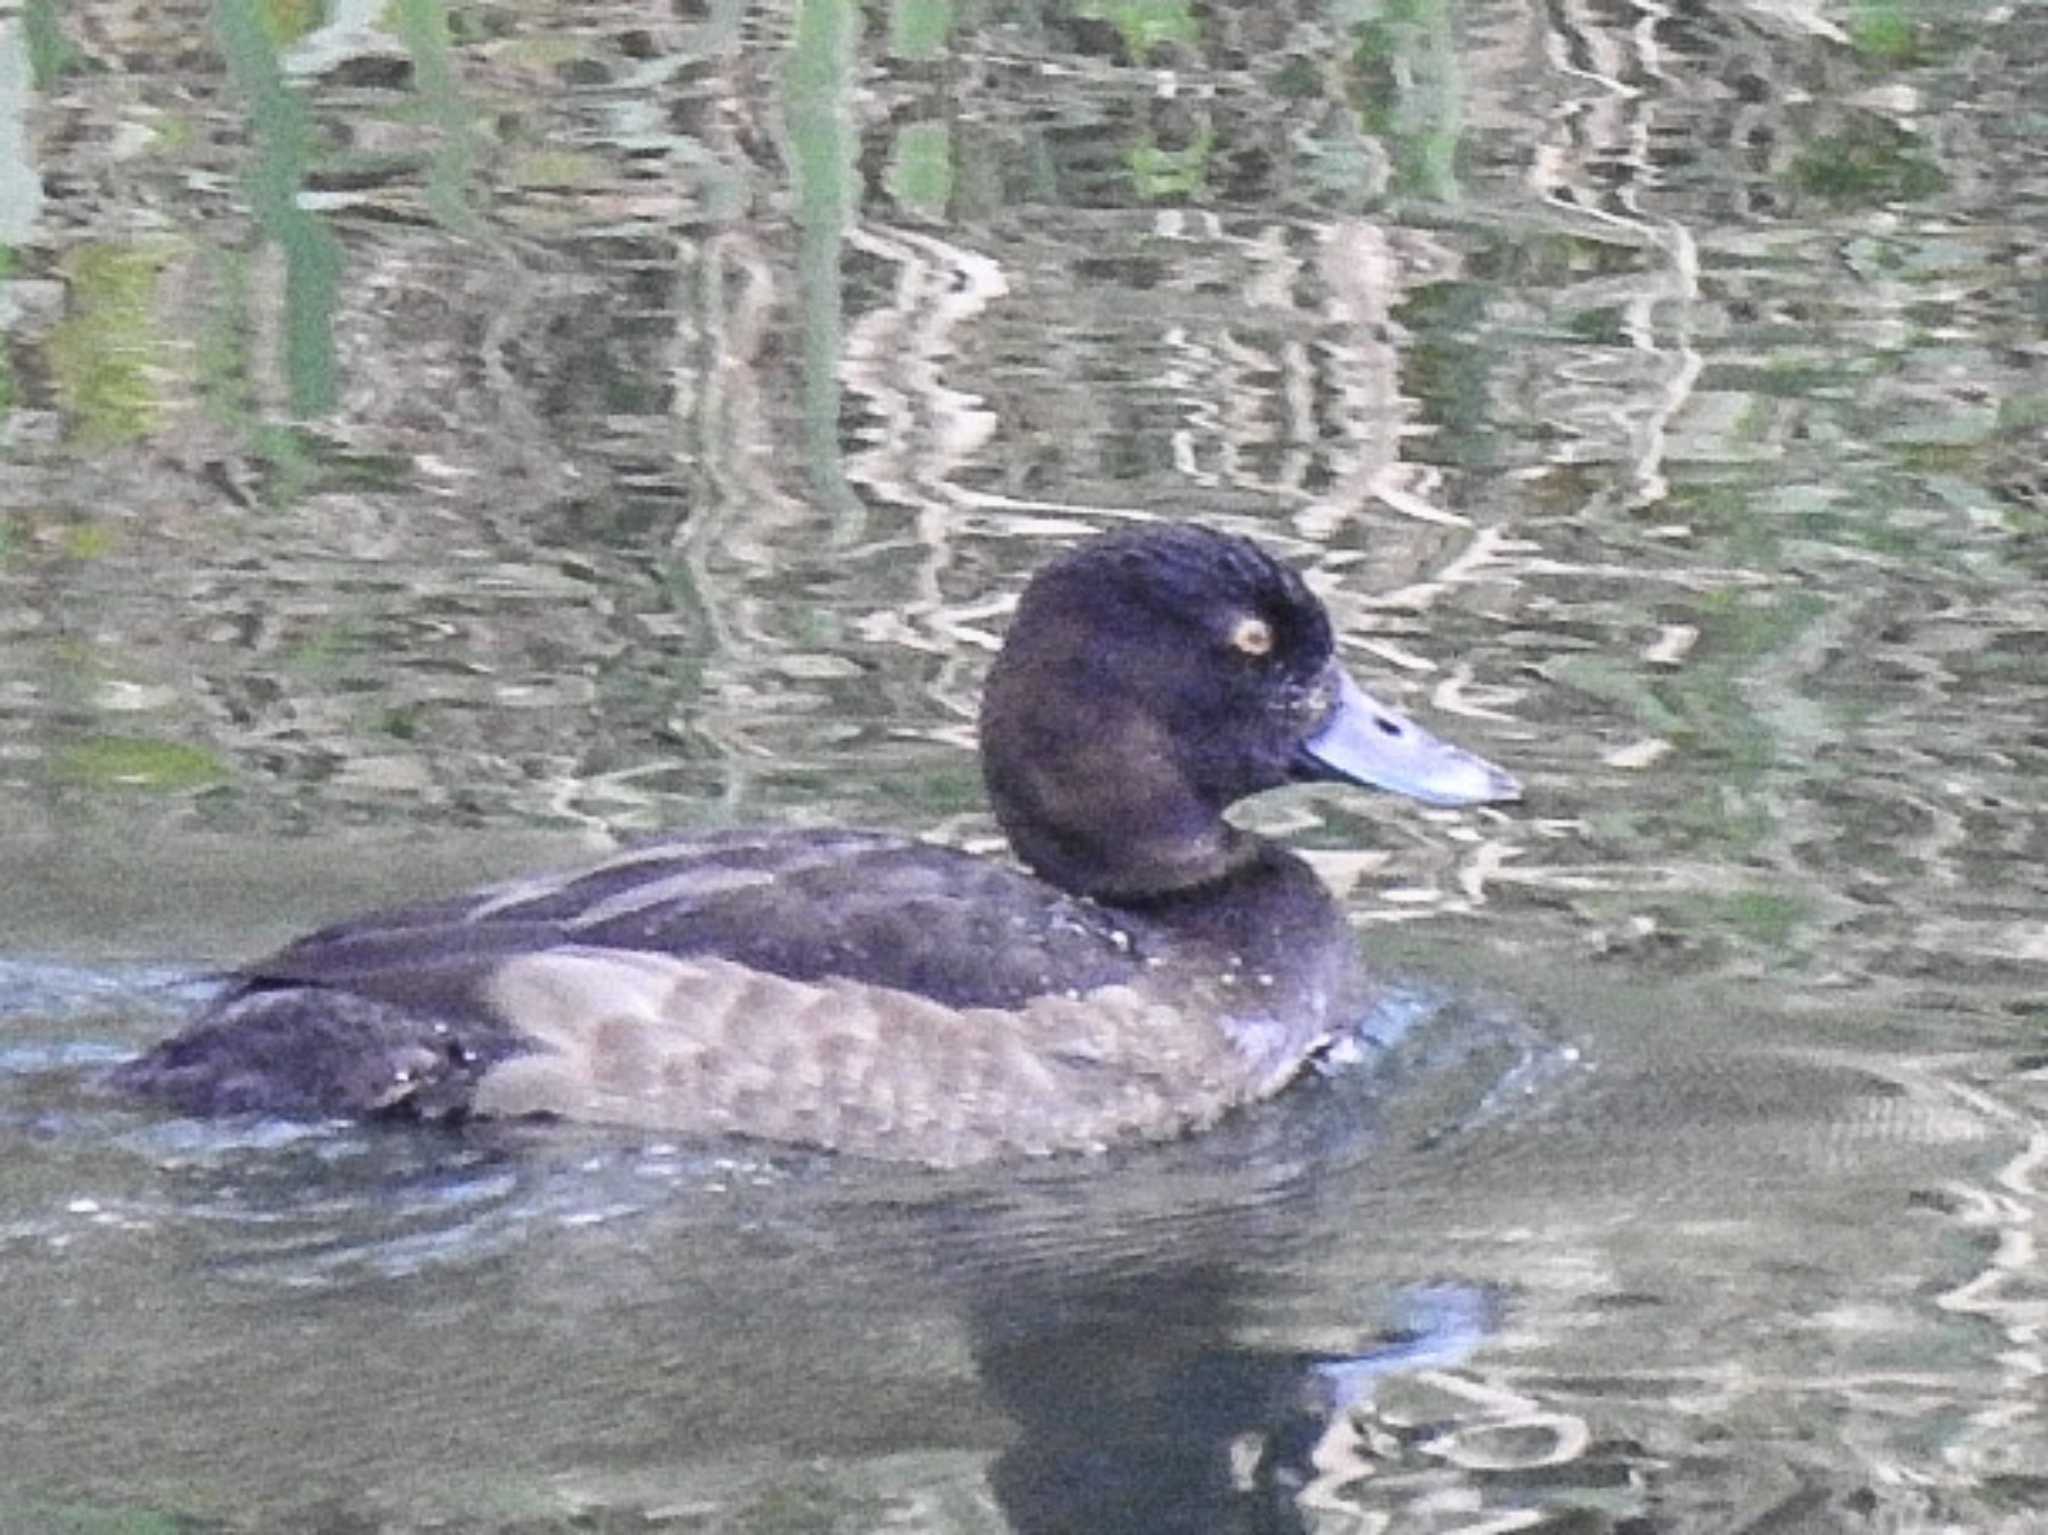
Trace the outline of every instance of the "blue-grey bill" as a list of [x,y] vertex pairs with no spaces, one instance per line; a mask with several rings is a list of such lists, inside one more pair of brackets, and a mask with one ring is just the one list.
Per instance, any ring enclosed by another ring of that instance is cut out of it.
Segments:
[[1326,721],[1302,743],[1309,776],[1346,780],[1403,794],[1430,805],[1452,807],[1520,799],[1522,787],[1513,776],[1476,755],[1441,740],[1367,694],[1349,676],[1340,672],[1337,701]]

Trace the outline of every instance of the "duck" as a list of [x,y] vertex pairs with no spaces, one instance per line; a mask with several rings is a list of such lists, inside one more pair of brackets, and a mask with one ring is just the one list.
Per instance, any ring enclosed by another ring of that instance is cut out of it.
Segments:
[[1518,780],[1371,697],[1340,663],[1329,613],[1295,570],[1248,538],[1189,523],[1148,523],[1089,536],[1047,562],[1028,583],[985,681],[978,733],[986,794],[1015,864],[888,832],[810,828],[719,830],[655,837],[589,866],[380,910],[324,927],[232,972],[185,1028],[113,1071],[115,1088],[181,1113],[465,1122],[480,1118],[582,1120],[704,1138],[732,1136],[891,1161],[953,1166],[1183,1137],[1280,1091],[1320,1063],[1371,1003],[1372,983],[1356,937],[1334,897],[1300,854],[1225,817],[1237,801],[1296,782],[1350,783],[1452,808],[1517,800]]

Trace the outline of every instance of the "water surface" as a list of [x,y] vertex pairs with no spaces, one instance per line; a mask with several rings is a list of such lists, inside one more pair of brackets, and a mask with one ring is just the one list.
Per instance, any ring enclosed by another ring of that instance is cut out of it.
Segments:
[[[2037,5],[1750,1],[1667,6],[1015,4],[307,7],[23,5],[0,25],[0,1331],[10,1342],[0,1525],[33,1529],[2023,1529],[2042,1500],[2044,777],[2048,15]],[[429,1138],[344,1127],[169,1122],[96,1094],[93,1071],[172,1027],[207,969],[364,904],[580,857],[659,826],[860,821],[993,849],[970,748],[977,683],[1028,569],[1086,530],[1165,515],[1253,532],[1309,572],[1370,684],[1527,781],[1520,807],[1440,814],[1333,789],[1271,797],[1250,818],[1316,854],[1390,978],[1386,1052],[1198,1145],[944,1179],[754,1149],[503,1129]]]

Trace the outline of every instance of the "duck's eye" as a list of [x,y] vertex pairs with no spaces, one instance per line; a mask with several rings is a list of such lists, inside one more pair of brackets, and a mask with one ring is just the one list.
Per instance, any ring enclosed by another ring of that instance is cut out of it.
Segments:
[[1229,643],[1233,648],[1250,657],[1264,657],[1272,651],[1275,643],[1275,636],[1271,625],[1263,619],[1253,615],[1246,615],[1239,620],[1230,632]]

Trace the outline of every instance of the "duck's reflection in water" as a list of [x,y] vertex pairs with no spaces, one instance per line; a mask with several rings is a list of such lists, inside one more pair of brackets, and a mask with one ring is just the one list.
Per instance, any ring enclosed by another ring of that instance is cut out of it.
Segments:
[[1294,1532],[1310,1529],[1305,1496],[1317,1483],[1316,1450],[1327,1433],[1368,1398],[1378,1377],[1396,1371],[1449,1366],[1466,1356],[1485,1335],[1492,1305],[1481,1291],[1439,1286],[1404,1297],[1405,1326],[1353,1354],[1337,1355],[1246,1347],[1240,1341],[1250,1287],[1246,1272],[1214,1263],[988,1300],[974,1312],[975,1356],[984,1385],[1020,1431],[990,1472],[993,1491],[1018,1535],[1141,1532],[1159,1535]]
[[[1007,1523],[1022,1535],[1306,1530],[1336,1479],[1324,1471],[1327,1442],[1390,1374],[1449,1368],[1492,1333],[1499,1305],[1491,1291],[1453,1281],[1414,1285],[1415,1260],[1345,1275],[1378,1189],[1397,1188],[1440,1164],[1446,1147],[1557,1067],[1557,1054],[1519,1025],[1430,993],[1391,996],[1375,1018],[1375,1065],[1310,1084],[1274,1111],[1238,1117],[1207,1136],[1093,1168],[1071,1163],[1018,1171],[921,1208],[918,1248],[947,1277],[945,1301],[964,1317],[980,1387],[1016,1432],[989,1473]],[[1287,1344],[1305,1314],[1322,1349]]]

